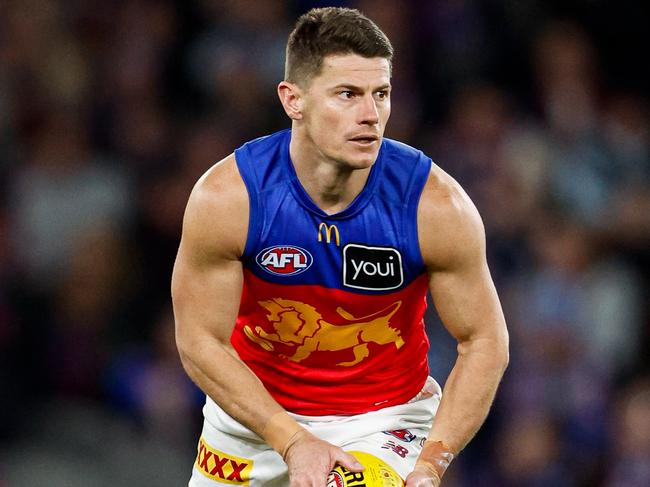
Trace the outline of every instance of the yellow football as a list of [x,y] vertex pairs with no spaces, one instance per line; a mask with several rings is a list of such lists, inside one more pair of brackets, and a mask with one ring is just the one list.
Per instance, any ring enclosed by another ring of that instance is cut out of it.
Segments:
[[404,482],[394,469],[382,460],[368,453],[356,451],[350,451],[349,453],[356,457],[365,468],[362,472],[351,472],[342,466],[338,465],[331,471],[328,477],[327,487],[404,487]]

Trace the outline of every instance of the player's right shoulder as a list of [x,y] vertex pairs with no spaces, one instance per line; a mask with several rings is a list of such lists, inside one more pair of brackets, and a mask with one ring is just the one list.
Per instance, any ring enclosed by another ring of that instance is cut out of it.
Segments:
[[190,202],[196,201],[196,204],[209,207],[217,210],[222,206],[248,204],[246,188],[238,169],[234,154],[231,154],[215,164],[206,171],[199,179],[195,185],[190,196]]
[[248,228],[249,210],[249,203],[247,190],[238,169],[233,153],[211,167],[199,178],[190,195],[186,209],[183,224],[183,238],[187,243],[199,246],[206,246],[216,251],[239,256],[243,253]]

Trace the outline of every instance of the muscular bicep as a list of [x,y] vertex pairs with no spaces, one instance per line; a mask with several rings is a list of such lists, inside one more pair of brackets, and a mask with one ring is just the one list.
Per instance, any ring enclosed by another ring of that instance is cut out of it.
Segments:
[[443,173],[438,174],[434,171],[423,193],[418,216],[421,248],[429,274],[429,285],[436,309],[444,325],[457,341],[475,340],[481,337],[506,341],[505,322],[497,294],[486,261],[484,228],[477,210],[467,195],[453,180]]
[[223,344],[228,344],[239,307],[243,278],[240,257],[245,244],[248,218],[247,195],[233,159],[226,159],[206,174],[193,190],[186,209],[183,226],[183,233],[172,275],[172,295],[179,348],[192,348],[200,345],[201,340],[214,337]]
[[223,343],[228,341],[234,325],[239,306],[242,284],[242,270],[240,261],[226,258],[211,259],[208,263],[195,255],[197,251],[188,244],[181,243],[175,265],[172,280],[172,295],[178,336],[180,340],[190,335],[199,335],[208,334]]
[[438,270],[431,273],[430,278],[430,288],[436,309],[444,325],[458,342],[483,338],[492,338],[503,333],[504,329],[504,320],[495,288],[485,263],[474,263],[447,270]]

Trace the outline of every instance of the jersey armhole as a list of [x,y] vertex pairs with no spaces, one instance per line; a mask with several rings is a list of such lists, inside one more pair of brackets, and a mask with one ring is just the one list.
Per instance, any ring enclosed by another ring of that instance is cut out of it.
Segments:
[[235,150],[234,155],[238,170],[247,190],[249,201],[249,218],[247,236],[243,253],[241,257],[242,261],[249,258],[255,247],[261,228],[261,224],[259,206],[259,191],[257,182],[255,179],[255,173],[250,166],[250,157],[245,147]]
[[432,167],[433,161],[422,154],[420,160],[415,169],[407,190],[408,198],[406,206],[406,214],[407,230],[406,234],[408,245],[411,247],[412,255],[418,256],[419,264],[420,268],[424,270],[426,266],[424,260],[421,249],[419,239],[418,213],[419,205],[424,188],[428,180]]

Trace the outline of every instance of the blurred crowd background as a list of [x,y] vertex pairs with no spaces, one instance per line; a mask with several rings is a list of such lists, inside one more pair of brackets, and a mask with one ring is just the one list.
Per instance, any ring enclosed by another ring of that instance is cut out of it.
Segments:
[[[185,202],[195,181],[210,166],[249,139],[289,126],[274,91],[283,76],[285,41],[298,15],[325,2],[252,0],[4,0],[0,2],[0,487],[185,486],[196,451],[203,397],[181,370],[174,343],[169,287]],[[650,485],[650,144],[648,16],[641,1],[448,0],[422,1],[363,0],[328,4],[358,7],[387,32],[395,47],[393,113],[386,135],[420,147],[462,184],[479,207],[487,227],[489,259],[511,332],[511,362],[490,417],[481,432],[448,472],[445,487],[640,487]],[[429,308],[432,374],[443,384],[455,357],[454,345]]]

